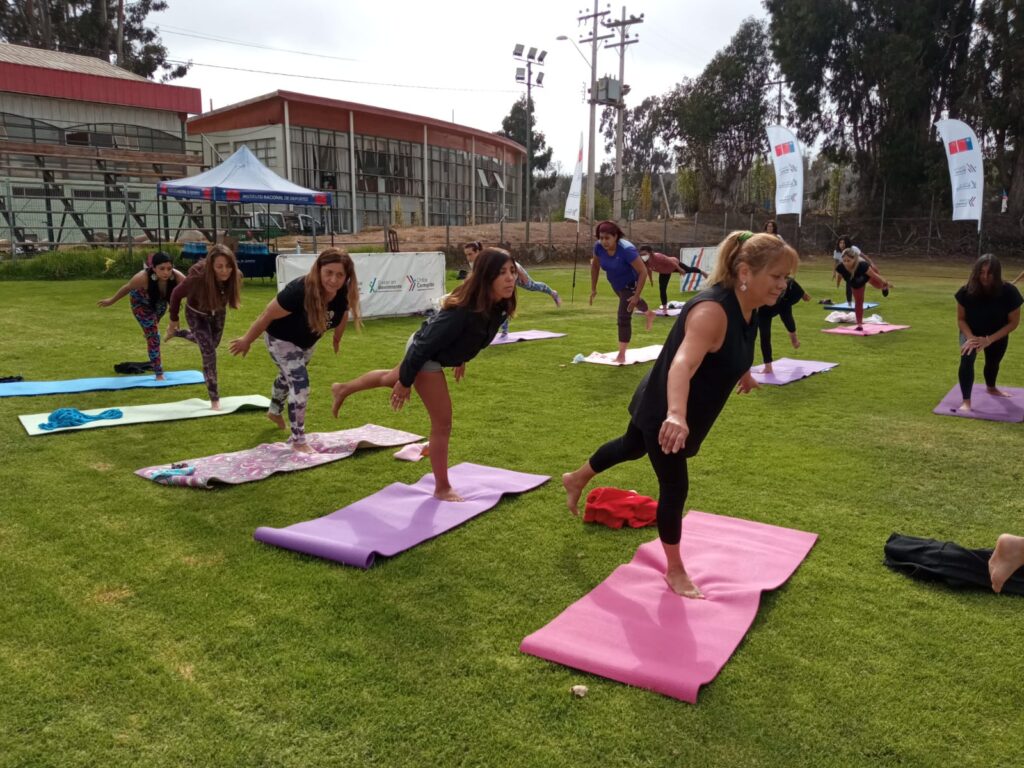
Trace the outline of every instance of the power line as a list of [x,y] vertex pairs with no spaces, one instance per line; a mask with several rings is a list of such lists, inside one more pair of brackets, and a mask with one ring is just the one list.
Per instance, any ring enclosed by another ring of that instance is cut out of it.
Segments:
[[518,93],[518,91],[509,89],[461,88],[450,87],[377,82],[328,77],[315,75],[287,73],[252,69],[174,59],[167,59],[168,63],[220,69],[259,74],[353,84],[374,86],[428,90],[485,93]]
[[252,48],[334,60],[350,62],[357,62],[359,59],[321,54],[282,48],[198,32],[175,27],[161,26],[159,32],[173,35],[211,41]]

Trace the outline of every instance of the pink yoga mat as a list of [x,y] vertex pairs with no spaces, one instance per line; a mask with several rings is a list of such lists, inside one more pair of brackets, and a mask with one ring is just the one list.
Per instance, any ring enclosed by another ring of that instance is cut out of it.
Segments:
[[491,345],[499,345],[523,341],[538,340],[562,337],[567,334],[536,330],[528,330],[524,331],[511,331],[505,336],[498,335],[492,340]]
[[1024,422],[1024,389],[1018,388],[998,387],[1003,391],[1013,395],[1009,399],[988,394],[984,386],[975,384],[971,394],[972,409],[966,413],[958,410],[962,402],[962,398],[959,385],[954,386],[933,411],[934,414],[975,419],[1005,422]]
[[870,336],[911,328],[907,325],[895,325],[883,323],[870,324],[864,323],[861,331],[855,330],[855,326],[845,326],[834,328],[821,329],[823,333],[860,336]]
[[427,474],[414,485],[395,483],[372,495],[324,517],[294,524],[282,529],[259,527],[253,537],[265,543],[365,569],[372,566],[377,555],[392,556],[461,524],[496,505],[505,493],[522,493],[537,487],[548,480],[548,476],[523,473],[463,462],[449,469],[450,483],[465,499],[461,502],[444,502],[433,497],[434,481],[432,474]]
[[307,454],[293,450],[286,442],[262,444],[252,449],[175,462],[187,468],[194,468],[191,474],[163,475],[164,470],[173,469],[170,463],[136,470],[135,474],[165,485],[211,488],[217,483],[238,484],[264,479],[275,473],[301,470],[337,461],[351,455],[360,447],[391,447],[421,440],[420,435],[369,424],[358,428],[325,433],[312,433],[306,436],[308,443],[317,449],[317,453]]
[[756,366],[752,371],[752,377],[762,385],[784,385],[810,376],[816,373],[827,371],[837,366],[839,364],[815,361],[797,360],[784,358],[773,361],[773,372],[769,374],[761,373],[760,369],[764,366]]
[[[625,365],[649,362],[656,360],[662,350],[662,345],[657,344],[644,347],[627,349]],[[601,353],[595,351],[583,358],[583,362],[605,365],[617,366],[624,364],[614,362],[614,358],[617,356],[617,352]]]
[[657,540],[641,545],[630,563],[618,567],[607,579],[544,627],[525,638],[519,648],[525,653],[695,704],[700,686],[711,681],[726,663],[750,627],[757,612],[762,591],[779,588],[793,573],[816,542],[816,534],[691,510],[683,520],[682,555],[690,575],[707,597],[703,600],[684,599],[669,590],[663,579],[665,561],[661,544]]

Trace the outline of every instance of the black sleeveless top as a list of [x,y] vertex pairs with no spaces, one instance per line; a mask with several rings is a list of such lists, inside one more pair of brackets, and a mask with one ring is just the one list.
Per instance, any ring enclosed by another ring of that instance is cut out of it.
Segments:
[[719,351],[707,354],[691,379],[686,414],[689,433],[681,454],[686,457],[694,456],[739,380],[752,366],[757,328],[757,310],[753,312],[749,323],[744,319],[741,307],[732,289],[714,285],[687,301],[676,321],[653,368],[638,386],[629,407],[633,423],[645,432],[658,432],[668,411],[667,392],[669,368],[685,336],[685,323],[689,311],[700,302],[712,301],[720,304],[726,312],[727,326],[725,338]]

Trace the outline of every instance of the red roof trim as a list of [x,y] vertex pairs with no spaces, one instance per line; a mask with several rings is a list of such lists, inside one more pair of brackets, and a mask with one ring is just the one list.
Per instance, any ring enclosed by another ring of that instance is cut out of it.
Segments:
[[[224,107],[190,118],[187,125],[189,135],[203,134],[204,120],[230,113],[261,102],[271,101],[301,103],[336,110],[351,111],[355,113],[357,125],[359,114],[370,115],[401,121],[413,122],[418,126],[426,125],[430,129],[441,129],[447,133],[482,139],[492,144],[503,146],[525,157],[525,148],[516,142],[503,136],[445,121],[405,112],[294,92],[279,90],[268,94]],[[266,123],[259,122],[247,127],[255,127]],[[346,129],[348,124],[346,118],[345,123]]]
[[197,114],[202,108],[200,89],[186,87],[68,72],[57,72],[51,69],[0,62],[0,91],[47,97],[161,110],[185,114]]

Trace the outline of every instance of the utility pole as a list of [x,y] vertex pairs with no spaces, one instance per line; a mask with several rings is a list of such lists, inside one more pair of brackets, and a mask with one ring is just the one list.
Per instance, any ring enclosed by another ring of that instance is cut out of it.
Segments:
[[541,50],[538,55],[538,48],[530,47],[524,58],[524,45],[516,44],[513,53],[513,58],[526,63],[526,68],[517,68],[516,77],[517,82],[525,82],[527,90],[526,109],[526,166],[525,189],[525,244],[529,246],[530,240],[532,169],[532,99],[531,90],[533,86],[542,87],[543,83],[544,73],[539,73],[534,83],[532,68],[534,64],[542,66],[548,52]]
[[580,43],[591,42],[591,80],[589,98],[590,109],[589,122],[588,157],[587,188],[586,192],[587,202],[587,218],[592,228],[594,224],[595,184],[595,145],[596,123],[597,75],[597,44],[599,40],[613,38],[612,34],[598,35],[598,23],[609,11],[599,11],[599,0],[594,0],[594,13],[578,16],[578,22],[592,21],[592,30],[590,38],[580,38]]
[[613,200],[613,219],[619,222],[622,218],[622,195],[624,119],[626,87],[624,83],[624,63],[626,46],[638,42],[638,38],[634,35],[631,40],[627,30],[630,25],[642,23],[644,14],[637,17],[631,15],[627,20],[625,7],[623,6],[621,20],[616,22],[603,22],[606,28],[619,30],[619,42],[615,44],[606,44],[605,48],[619,48],[619,78],[620,98],[617,106],[616,161]]

